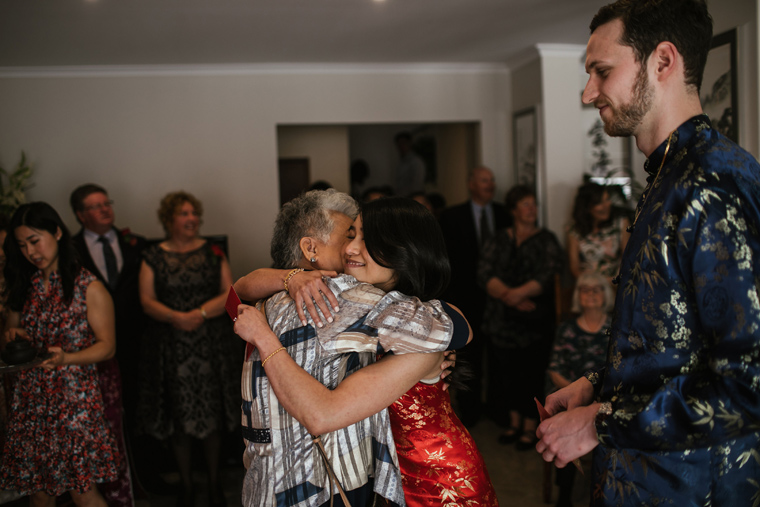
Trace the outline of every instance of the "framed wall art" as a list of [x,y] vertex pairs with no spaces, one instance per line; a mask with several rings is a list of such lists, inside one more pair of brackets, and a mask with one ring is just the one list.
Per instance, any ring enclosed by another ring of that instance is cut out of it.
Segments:
[[537,151],[538,147],[537,132],[537,118],[535,106],[515,113],[513,119],[513,125],[514,141],[513,145],[514,153],[515,180],[516,184],[520,184],[527,185],[535,191],[537,191],[538,177]]
[[712,48],[708,54],[700,94],[700,99],[704,112],[710,117],[713,127],[734,141],[738,143],[738,117],[737,70],[736,29],[713,36]]

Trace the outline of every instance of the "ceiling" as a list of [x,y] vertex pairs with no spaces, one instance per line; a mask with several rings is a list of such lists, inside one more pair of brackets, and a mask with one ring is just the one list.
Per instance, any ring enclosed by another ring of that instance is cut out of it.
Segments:
[[176,0],[0,0],[0,67],[40,67],[110,65],[174,65],[289,63],[293,64],[468,63],[507,63],[538,43],[586,44],[588,34],[588,24],[595,11],[609,0]]

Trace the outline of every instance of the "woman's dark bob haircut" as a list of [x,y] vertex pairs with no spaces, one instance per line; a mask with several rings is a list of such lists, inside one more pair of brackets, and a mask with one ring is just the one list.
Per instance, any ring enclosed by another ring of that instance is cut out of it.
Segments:
[[396,272],[396,282],[393,289],[410,296],[415,296],[424,301],[439,298],[448,285],[450,278],[450,265],[441,229],[432,213],[421,204],[409,198],[390,197],[380,199],[363,204],[361,210],[364,238],[368,253],[379,265],[392,269]]
[[23,226],[40,231],[45,231],[55,236],[60,228],[61,237],[58,241],[58,270],[61,280],[65,302],[70,304],[74,290],[74,282],[79,272],[80,263],[68,230],[55,209],[45,202],[33,202],[20,206],[14,213],[11,219],[6,238],[3,246],[6,256],[6,265],[4,269],[8,304],[9,308],[14,311],[21,311],[31,285],[31,278],[39,270],[28,261],[21,251],[15,236],[16,229]]

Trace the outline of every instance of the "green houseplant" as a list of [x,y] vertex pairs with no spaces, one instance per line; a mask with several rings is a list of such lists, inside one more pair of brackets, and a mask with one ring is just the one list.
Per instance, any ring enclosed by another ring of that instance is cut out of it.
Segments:
[[22,151],[20,160],[13,170],[9,171],[0,166],[0,213],[10,217],[18,206],[26,202],[25,197],[25,191],[32,186],[28,182],[32,173],[32,169],[28,162],[24,151]]

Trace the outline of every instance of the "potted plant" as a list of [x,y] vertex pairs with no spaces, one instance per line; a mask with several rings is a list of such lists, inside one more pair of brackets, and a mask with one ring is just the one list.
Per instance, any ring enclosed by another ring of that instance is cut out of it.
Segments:
[[28,163],[24,151],[22,151],[20,160],[14,169],[9,171],[0,166],[0,213],[4,214],[9,217],[16,209],[20,205],[26,202],[25,197],[25,191],[32,186],[28,182],[33,170]]

